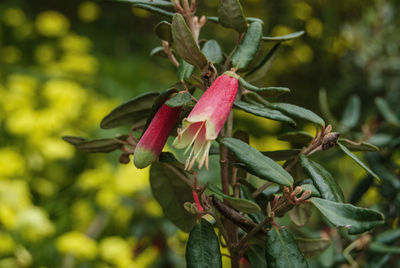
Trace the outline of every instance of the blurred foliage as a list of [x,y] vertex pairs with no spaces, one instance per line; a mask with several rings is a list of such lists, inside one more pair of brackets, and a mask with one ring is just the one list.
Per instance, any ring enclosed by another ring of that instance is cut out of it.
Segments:
[[[93,155],[77,152],[59,137],[66,135],[101,137],[104,133],[97,127],[102,117],[123,100],[150,89],[160,91],[175,82],[174,68],[165,61],[156,58],[148,59],[152,47],[159,45],[155,36],[149,33],[158,21],[143,10],[131,9],[129,4],[115,2],[28,0],[5,0],[0,3],[0,241],[0,267],[156,267],[183,267],[184,247],[187,235],[178,231],[174,225],[163,218],[160,207],[151,196],[148,185],[148,169],[138,170],[132,165],[124,166],[116,163],[116,155]],[[340,118],[345,103],[351,94],[359,96],[362,104],[360,120],[347,134],[383,147],[381,153],[367,155],[370,165],[381,164],[382,177],[393,176],[398,182],[400,159],[399,144],[390,143],[399,133],[399,128],[386,122],[375,106],[374,97],[382,96],[399,119],[399,70],[400,52],[399,7],[394,0],[287,1],[242,0],[248,15],[265,19],[265,35],[274,36],[305,29],[307,36],[286,43],[269,74],[262,83],[289,87],[293,90],[289,97],[294,103],[313,109],[318,109],[318,90],[325,87],[334,118]],[[386,180],[382,186],[370,184],[361,200],[362,205],[380,207],[389,220],[387,228],[398,228],[400,196]],[[273,135],[282,128],[282,124],[238,113],[239,123],[247,122],[248,129],[259,125],[260,132],[249,140],[259,150],[289,149],[290,144],[276,140]],[[362,169],[353,165],[350,160],[333,153],[323,157],[327,164],[335,162],[330,169],[344,190],[346,200],[350,200],[354,194],[352,190],[356,184],[368,178]],[[232,30],[216,27],[224,47],[234,39]],[[216,12],[217,0],[200,1],[199,15],[203,11]],[[203,35],[213,34],[206,24]],[[303,129],[313,134],[315,130],[306,125]],[[339,163],[340,169],[333,169]]]

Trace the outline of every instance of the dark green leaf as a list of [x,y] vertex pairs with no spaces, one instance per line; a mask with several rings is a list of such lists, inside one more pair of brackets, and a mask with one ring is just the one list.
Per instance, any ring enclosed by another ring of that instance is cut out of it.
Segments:
[[272,47],[258,65],[246,75],[246,79],[249,81],[258,81],[262,79],[266,76],[272,65],[277,55],[277,51],[281,43],[277,43]]
[[369,209],[356,207],[350,204],[339,203],[320,198],[312,197],[310,201],[324,216],[327,221],[337,227],[344,227],[348,229],[349,234],[353,235],[362,233],[371,230],[371,229],[384,223],[384,218],[383,214],[377,211]]
[[251,267],[258,268],[268,268],[265,256],[265,249],[264,249],[261,247],[256,245],[252,245],[254,246],[249,247],[247,251],[246,252],[246,256],[249,261],[251,265]]
[[293,184],[293,179],[289,173],[278,164],[271,159],[265,156],[260,152],[254,148],[243,142],[237,139],[231,138],[223,138],[218,141],[228,148],[232,152],[236,155],[239,160],[248,168],[249,172],[263,179],[270,181],[275,182],[282,185],[289,186]]
[[301,166],[304,168],[313,181],[315,186],[318,190],[323,198],[332,201],[339,202],[343,202],[344,199],[342,190],[330,173],[317,163],[309,159],[301,153],[299,157]]
[[326,125],[325,124],[324,120],[313,112],[309,110],[299,106],[291,104],[285,103],[270,103],[266,105],[269,108],[275,109],[280,111],[291,116],[300,118],[316,124],[322,126]]
[[308,221],[312,214],[312,209],[313,209],[312,205],[308,203],[304,203],[304,204],[297,205],[292,208],[288,213],[290,218],[293,222],[295,224],[300,227],[305,225]]
[[185,202],[193,202],[192,191],[190,187],[181,180],[178,176],[187,176],[187,173],[170,164],[166,163],[156,162],[151,165],[150,172],[150,185],[154,197],[162,207],[165,216],[184,232],[188,232],[192,229],[196,222],[196,215],[191,214],[185,210],[183,206]]
[[336,119],[331,112],[329,107],[328,98],[327,94],[325,89],[320,89],[318,98],[319,97],[318,102],[319,100],[319,105],[322,115],[334,126],[338,124]]
[[359,97],[355,95],[349,99],[349,100],[343,113],[341,122],[342,126],[346,129],[350,129],[356,126],[357,123],[359,119],[361,111],[361,101]]
[[273,120],[287,123],[292,126],[294,126],[297,124],[291,118],[285,115],[279,111],[268,108],[261,105],[252,104],[247,102],[241,101],[235,101],[234,104],[235,107],[239,108],[244,111],[252,114]]
[[120,105],[114,109],[107,115],[102,119],[100,126],[104,129],[108,129],[125,125],[131,125],[139,121],[145,121],[147,117],[151,114],[153,104],[155,100],[160,94],[157,92],[149,92],[140,95]]
[[286,93],[290,92],[290,89],[285,87],[264,87],[260,88],[253,85],[248,82],[241,77],[240,76],[239,81],[243,87],[247,89],[258,93],[265,97],[276,97]]
[[212,225],[207,221],[202,218],[200,223],[196,225],[190,233],[186,248],[186,260],[188,268],[214,268],[222,267],[222,258],[218,238],[215,233]]
[[310,134],[308,132],[302,131],[296,131],[292,132],[287,132],[282,134],[278,136],[278,140],[285,141],[297,144],[301,144],[306,145],[310,143],[314,137]]
[[223,53],[217,41],[213,40],[208,40],[204,45],[202,49],[203,54],[205,55],[208,60],[214,64],[218,64],[222,62],[223,58]]
[[306,32],[303,31],[297,31],[283,36],[269,37],[262,37],[262,40],[265,41],[270,41],[281,42],[291,40],[297,38],[301,36]]
[[76,145],[83,142],[87,140],[86,138],[74,136],[63,136],[62,139],[67,142],[73,145]]
[[350,198],[349,203],[354,204],[358,203],[363,197],[366,192],[373,186],[374,182],[374,181],[373,177],[368,174],[368,175],[357,183],[355,187],[353,187],[353,191]]
[[380,112],[384,119],[389,123],[396,125],[400,125],[400,123],[399,119],[396,115],[392,110],[386,100],[380,97],[376,97],[378,98],[375,98],[375,103],[379,112]]
[[396,229],[392,229],[384,231],[384,232],[377,235],[375,237],[374,241],[377,242],[385,244],[390,244],[399,240],[400,238],[400,228]]
[[285,229],[281,229],[279,230],[274,227],[267,233],[266,244],[266,258],[269,268],[292,268],[309,267],[304,257],[300,251],[294,239],[290,233]]
[[150,51],[150,56],[158,56],[166,58],[168,57],[164,50],[165,49],[161,46],[159,46],[154,48],[153,48],[151,52]]
[[222,191],[212,184],[209,184],[207,189],[208,189],[214,193],[218,196],[223,197],[231,206],[232,207],[241,212],[250,213],[252,213],[260,211],[261,209],[257,204],[249,200],[238,198],[232,197],[223,193]]
[[369,246],[369,251],[386,254],[400,254],[400,247],[390,246],[377,242],[371,242]]
[[241,4],[240,4],[239,0],[220,0],[220,3],[218,9],[218,15],[219,19],[218,22],[225,27],[231,28],[234,29],[240,33],[246,32],[247,28],[247,24],[246,21]]
[[250,24],[249,28],[244,36],[240,42],[236,51],[232,54],[231,60],[233,67],[239,70],[244,69],[254,58],[258,49],[261,40],[262,32],[262,24],[258,22],[254,22]]
[[182,15],[175,13],[172,20],[172,31],[173,41],[174,47],[176,51],[185,61],[202,69],[208,64],[207,58],[204,55],[200,50],[193,36]]
[[358,142],[352,141],[348,139],[343,138],[339,138],[338,141],[343,145],[349,149],[349,150],[357,152],[362,151],[367,152],[374,152],[379,151],[379,148],[376,146],[372,144],[365,142]]
[[97,139],[95,140],[84,141],[75,145],[77,149],[85,152],[92,153],[106,153],[114,151],[121,148],[124,145],[117,139]]
[[190,93],[186,92],[180,92],[175,95],[176,96],[171,97],[168,101],[165,102],[166,105],[170,107],[179,107],[188,105],[193,102],[192,101]]
[[368,167],[359,159],[352,153],[351,153],[349,149],[348,149],[343,145],[339,142],[337,143],[342,151],[350,157],[360,166],[370,174],[379,182],[380,182],[380,179],[378,175],[376,174]]
[[125,2],[129,2],[133,4],[133,5],[138,4],[142,4],[154,6],[161,7],[173,7],[173,5],[170,1],[158,0],[120,0],[118,1]]
[[158,37],[162,40],[169,41],[167,42],[172,43],[172,36],[171,25],[169,22],[165,21],[162,21],[156,25],[155,28],[155,32]]
[[306,258],[309,258],[320,254],[323,252],[330,246],[331,242],[330,240],[322,239],[314,239],[296,238],[297,243],[300,250]]
[[294,158],[299,154],[301,150],[299,149],[290,149],[286,150],[269,151],[261,152],[266,156],[274,160],[275,161],[289,160]]
[[191,76],[195,68],[195,66],[188,63],[182,59],[179,61],[178,74],[178,80],[180,81],[184,81],[188,80]]
[[160,15],[163,17],[170,18],[175,14],[173,12],[165,11],[164,9],[154,6],[146,4],[133,4],[133,7],[136,8],[140,8],[148,11],[155,14]]

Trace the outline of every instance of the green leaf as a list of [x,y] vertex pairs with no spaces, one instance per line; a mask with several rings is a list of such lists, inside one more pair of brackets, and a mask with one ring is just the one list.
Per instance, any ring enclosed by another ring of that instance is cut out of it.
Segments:
[[218,64],[222,62],[223,58],[223,53],[217,41],[213,40],[208,40],[204,45],[202,49],[203,54],[205,55],[208,60],[214,64]]
[[369,249],[369,251],[386,254],[400,254],[400,247],[390,246],[377,242],[371,242],[368,249]]
[[222,258],[218,238],[215,233],[212,225],[207,221],[202,218],[200,223],[196,225],[190,233],[186,248],[186,260],[188,268],[215,268],[222,267]]
[[231,206],[232,207],[241,212],[250,213],[261,211],[261,209],[258,204],[255,203],[249,200],[233,197],[230,196],[223,193],[222,191],[212,184],[209,184],[207,189],[208,189],[217,195],[224,198]]
[[251,265],[251,267],[260,267],[258,268],[264,267],[268,267],[267,264],[265,256],[265,249],[259,246],[255,245],[249,247],[246,252],[246,256],[249,261]]
[[259,177],[263,179],[277,183],[282,185],[289,186],[293,184],[293,179],[291,175],[284,169],[278,164],[271,159],[265,156],[260,152],[254,148],[243,142],[237,139],[231,138],[223,138],[218,141],[228,148],[232,152],[233,152],[242,163],[245,164],[250,173]]
[[327,93],[325,89],[323,88],[321,89],[320,89],[318,98],[319,104],[320,109],[323,116],[334,126],[338,124],[336,119],[331,112],[329,106]]
[[147,4],[143,4],[139,3],[137,4],[133,4],[133,8],[138,8],[143,9],[155,14],[160,15],[163,17],[170,18],[175,14],[172,12],[167,11],[161,8]]
[[387,122],[397,126],[400,125],[400,123],[399,119],[396,115],[392,110],[389,105],[385,99],[381,97],[377,97],[376,99],[375,97],[375,103],[379,112]]
[[318,190],[323,198],[332,201],[339,202],[343,202],[344,198],[343,193],[340,187],[334,179],[330,173],[317,163],[309,159],[305,155],[301,154],[299,156],[301,166],[304,168],[313,181],[315,186]]
[[244,69],[254,58],[258,49],[261,40],[262,34],[262,24],[259,22],[254,22],[250,24],[250,25],[246,33],[240,42],[237,49],[233,54],[231,58],[232,65],[239,70]]
[[246,79],[252,82],[254,81],[258,81],[262,79],[266,76],[272,65],[277,55],[277,52],[280,45],[280,43],[277,43],[271,48],[265,56],[255,68],[245,75]]
[[299,154],[301,150],[299,149],[289,149],[287,150],[266,151],[261,153],[275,161],[289,160],[294,158]]
[[268,108],[261,105],[252,104],[247,102],[241,101],[235,101],[234,104],[235,107],[239,108],[244,111],[252,114],[273,120],[287,123],[292,126],[296,125],[295,121],[291,118],[285,115],[279,111]]
[[348,149],[343,145],[339,142],[337,143],[341,150],[350,157],[360,166],[370,174],[379,182],[381,180],[377,174],[376,174],[368,167],[359,159],[352,153],[351,153],[349,149]]
[[285,103],[269,103],[265,105],[269,108],[275,109],[280,111],[291,116],[303,119],[321,126],[324,126],[325,124],[324,120],[313,112],[309,110],[299,106],[291,104]]
[[150,184],[152,193],[154,197],[162,207],[165,216],[184,232],[188,232],[192,229],[196,222],[196,215],[191,214],[184,209],[184,202],[193,202],[192,191],[190,187],[181,180],[178,176],[188,176],[183,170],[179,170],[177,167],[167,163],[156,162],[151,165],[150,172]]
[[297,38],[301,36],[306,32],[303,31],[298,31],[286,35],[273,37],[262,37],[262,40],[265,41],[270,41],[279,42],[288,41]]
[[150,53],[150,56],[157,56],[161,57],[166,58],[168,57],[164,50],[165,49],[161,46],[159,46],[154,48],[153,48]]
[[359,120],[360,115],[361,111],[361,101],[359,97],[355,95],[351,96],[349,100],[343,113],[342,119],[341,122],[342,126],[346,129],[350,129],[356,126],[356,125]]
[[192,103],[192,101],[190,93],[186,92],[180,92],[175,95],[176,96],[171,97],[168,101],[165,102],[166,105],[170,107],[177,107],[186,106]]
[[285,141],[297,144],[302,144],[306,145],[310,143],[314,137],[310,134],[308,132],[302,131],[295,131],[291,132],[287,132],[282,134],[278,136],[278,140]]
[[370,143],[364,142],[358,142],[352,141],[348,139],[343,138],[339,138],[338,141],[343,145],[349,149],[349,150],[359,152],[374,152],[379,151],[379,147],[376,146]]
[[332,224],[337,227],[344,227],[348,229],[349,234],[353,235],[362,233],[370,230],[375,227],[384,224],[384,218],[383,214],[377,211],[369,209],[356,207],[350,204],[339,203],[319,198],[313,197],[309,199],[312,204],[318,209],[328,222]]
[[268,268],[294,268],[309,267],[304,257],[300,251],[294,239],[290,233],[285,229],[281,229],[279,230],[274,227],[267,233],[266,244],[266,259],[268,264]]
[[67,142],[73,145],[76,145],[81,143],[85,141],[87,141],[87,139],[83,137],[73,136],[63,136],[62,139]]
[[99,139],[83,141],[75,145],[75,147],[79,150],[90,153],[106,153],[114,151],[121,148],[123,145],[120,141],[124,139],[119,140],[117,138],[113,139]]
[[285,87],[264,87],[260,88],[253,85],[248,82],[241,77],[240,76],[239,81],[243,87],[249,90],[256,92],[265,97],[276,97],[286,93],[290,92],[290,89]]
[[180,81],[184,81],[189,80],[195,68],[195,66],[188,63],[182,59],[179,61],[178,74],[178,80]]
[[296,238],[297,244],[300,250],[306,258],[310,258],[318,255],[325,251],[330,245],[332,241],[325,239],[316,239],[300,238]]
[[167,42],[172,43],[172,36],[171,25],[169,22],[165,21],[162,21],[156,25],[155,28],[155,32],[158,37],[162,40],[169,41]]
[[312,184],[305,183],[300,185],[303,191],[305,191],[310,190],[311,192],[311,197],[321,197],[321,195],[317,188]]
[[120,0],[118,1],[124,2],[128,2],[133,4],[134,5],[139,4],[143,4],[152,6],[163,7],[173,7],[173,5],[170,1],[158,0]]
[[290,218],[294,224],[300,227],[305,225],[308,221],[310,218],[312,214],[312,205],[308,203],[304,203],[304,204],[297,205],[292,208],[288,213]]
[[241,4],[240,4],[239,0],[220,0],[220,3],[218,9],[218,18],[219,16],[218,22],[225,27],[234,29],[240,33],[246,32],[247,28],[247,24],[246,21]]
[[374,241],[377,242],[385,244],[390,244],[400,239],[400,228],[396,229],[393,229],[387,230],[375,236],[375,237]]
[[207,58],[205,56],[200,50],[193,36],[182,15],[175,13],[172,20],[172,31],[173,41],[174,47],[176,51],[185,61],[202,69],[208,64]]
[[118,106],[102,119],[100,127],[104,129],[108,129],[117,127],[125,125],[131,125],[139,121],[145,122],[147,117],[151,114],[152,110],[152,106],[155,100],[160,94],[157,92],[149,92],[140,95]]

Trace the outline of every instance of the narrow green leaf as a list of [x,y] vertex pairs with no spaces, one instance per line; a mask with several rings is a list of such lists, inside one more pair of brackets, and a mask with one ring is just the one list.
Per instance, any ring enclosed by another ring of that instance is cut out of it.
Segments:
[[268,264],[268,268],[296,268],[309,267],[304,257],[300,251],[298,247],[296,242],[290,233],[285,229],[281,229],[279,230],[273,227],[267,234],[266,243],[266,259]]
[[83,137],[73,136],[63,136],[62,139],[67,142],[73,145],[76,145],[83,142],[87,140],[87,139]]
[[355,95],[351,96],[347,104],[343,113],[341,122],[342,126],[346,129],[350,129],[356,126],[356,125],[359,120],[360,115],[361,111],[361,101],[359,97]]
[[375,237],[374,241],[379,243],[388,244],[394,243],[400,239],[400,228],[396,229],[393,229],[387,230],[375,236]]
[[261,268],[264,267],[268,267],[267,264],[265,256],[265,249],[259,246],[255,245],[249,247],[246,252],[246,256],[249,261],[251,265],[251,267],[257,267]]
[[222,267],[222,258],[218,238],[214,231],[213,226],[207,221],[202,218],[200,223],[196,225],[190,233],[186,248],[186,260],[188,268],[214,268]]
[[172,36],[171,25],[169,22],[165,21],[162,21],[156,25],[155,28],[155,32],[158,37],[162,40],[169,41],[167,42],[172,43]]
[[93,140],[83,141],[75,145],[75,147],[79,150],[90,153],[106,153],[114,151],[121,148],[124,145],[117,139],[97,139]]
[[195,68],[195,66],[188,63],[182,59],[179,61],[178,74],[178,80],[180,81],[184,81],[188,80],[191,76]]
[[318,255],[325,251],[329,246],[330,246],[331,242],[330,240],[322,239],[316,239],[300,238],[296,238],[297,243],[300,250],[306,258],[310,258]]
[[232,207],[241,212],[250,213],[261,211],[261,209],[258,204],[255,203],[249,200],[238,198],[232,197],[223,193],[222,191],[212,184],[209,184],[207,189],[208,189],[214,193],[218,196],[223,197]]
[[164,50],[165,49],[161,46],[160,46],[153,48],[150,53],[149,55],[152,56],[157,56],[161,57],[166,58],[168,57]]
[[192,101],[190,93],[186,92],[180,92],[175,95],[176,96],[171,97],[168,101],[165,102],[166,105],[170,107],[177,107],[186,106],[193,102]]
[[280,43],[277,43],[272,47],[260,62],[255,68],[248,73],[245,76],[247,80],[252,82],[261,80],[262,79],[266,76],[272,65],[277,55],[277,52],[280,45]]
[[353,235],[362,233],[371,230],[371,229],[384,223],[384,218],[383,214],[377,211],[369,209],[356,207],[350,204],[339,203],[319,198],[313,197],[309,199],[312,204],[318,209],[328,222],[332,224],[337,227],[344,227],[348,229],[349,234]]
[[301,166],[304,168],[313,181],[315,186],[318,190],[323,198],[332,201],[339,202],[343,202],[344,198],[343,193],[340,187],[329,172],[322,167],[322,166],[306,157],[305,155],[301,154],[299,156]]
[[254,22],[250,24],[250,25],[246,33],[240,42],[237,49],[233,54],[231,58],[232,65],[239,70],[244,69],[254,58],[258,49],[261,40],[262,34],[262,24],[259,22]]
[[379,147],[376,146],[370,143],[364,142],[358,142],[352,141],[348,139],[343,138],[339,138],[338,141],[343,145],[349,149],[350,151],[363,152],[374,152],[379,151]]
[[285,141],[297,144],[302,144],[306,145],[310,143],[314,137],[310,134],[308,132],[302,131],[295,131],[291,132],[287,132],[282,134],[278,136],[278,140]]
[[292,208],[288,213],[290,218],[294,224],[300,227],[305,225],[308,221],[310,218],[312,214],[312,209],[313,209],[312,205],[308,203],[304,203],[304,204],[297,205]]
[[286,150],[268,151],[263,152],[261,153],[268,157],[274,160],[275,161],[289,160],[294,158],[299,154],[301,150],[299,149],[290,149]]
[[223,138],[218,141],[228,148],[232,152],[236,155],[239,160],[249,169],[249,172],[263,179],[270,181],[275,182],[282,185],[289,186],[293,184],[293,179],[291,175],[284,169],[278,164],[271,159],[265,156],[260,152],[254,148],[243,142],[237,139],[231,138]]
[[285,87],[264,87],[260,88],[255,86],[251,84],[241,77],[240,76],[239,81],[243,87],[247,89],[258,93],[265,97],[276,97],[286,93],[290,92],[290,89]]
[[279,42],[288,41],[297,38],[301,36],[306,32],[304,31],[298,31],[286,35],[273,37],[262,37],[262,40],[265,41],[270,41]]
[[300,118],[316,124],[322,126],[326,125],[325,124],[324,120],[313,112],[309,110],[299,106],[291,104],[285,103],[270,103],[266,105],[269,108],[275,109],[280,111],[291,116]]
[[385,99],[381,97],[377,97],[376,99],[375,97],[375,103],[379,112],[387,122],[396,125],[400,125],[400,120],[392,110],[389,105]]
[[295,121],[291,118],[287,116],[280,112],[280,111],[268,108],[261,105],[252,104],[247,102],[241,101],[235,101],[234,104],[235,107],[239,108],[244,111],[252,114],[273,120],[287,123],[292,126],[296,125]]
[[359,159],[352,153],[351,153],[349,149],[348,149],[343,145],[339,142],[337,143],[341,150],[351,158],[360,166],[370,174],[379,182],[381,181],[380,177],[376,174],[368,167]]
[[400,254],[400,247],[393,246],[389,246],[378,242],[371,242],[368,249],[369,249],[369,251],[386,254]]
[[207,58],[205,56],[200,50],[190,30],[181,14],[175,13],[172,20],[172,28],[173,44],[176,51],[185,61],[202,69],[208,64]]
[[246,32],[247,28],[247,24],[246,21],[241,4],[240,4],[239,0],[220,0],[220,3],[218,9],[218,18],[219,16],[218,22],[225,27],[234,29],[240,33]]
[[137,4],[133,4],[134,9],[135,8],[138,8],[143,9],[155,14],[160,15],[163,17],[170,18],[175,14],[172,12],[167,11],[161,8],[147,4],[143,4],[139,3]]
[[149,92],[140,95],[118,106],[102,119],[100,127],[104,129],[108,129],[117,127],[125,125],[131,125],[136,122],[145,120],[150,115],[152,110],[152,106],[155,100],[160,94],[157,92]]
[[219,45],[216,40],[208,40],[204,45],[202,49],[203,54],[205,55],[208,60],[214,64],[218,64],[222,62],[223,58],[223,53],[220,46]]
[[173,8],[173,4],[169,1],[159,0],[117,0],[123,2],[127,2],[131,3],[135,5],[136,4],[142,4],[154,6],[161,7],[169,7]]
[[165,216],[184,232],[188,232],[192,229],[196,222],[196,215],[191,214],[185,210],[183,206],[185,202],[193,202],[192,192],[190,187],[181,180],[178,176],[187,176],[187,173],[170,164],[166,163],[156,162],[151,165],[150,172],[150,184],[152,193],[154,197],[162,207]]

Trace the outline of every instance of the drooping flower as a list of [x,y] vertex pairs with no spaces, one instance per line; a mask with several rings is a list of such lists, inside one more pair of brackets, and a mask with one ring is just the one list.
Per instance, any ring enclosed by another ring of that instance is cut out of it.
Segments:
[[134,164],[137,168],[141,169],[146,167],[157,160],[163,148],[170,133],[176,124],[179,117],[181,111],[181,107],[168,107],[167,105],[163,104],[156,113],[148,127],[136,146],[134,153]]
[[212,141],[216,139],[220,131],[228,117],[237,93],[238,87],[238,75],[232,72],[228,71],[217,78],[214,82],[204,93],[190,113],[187,118],[184,119],[182,128],[178,130],[178,136],[174,141],[173,146],[179,149],[186,148],[185,154],[190,150],[190,153],[186,162],[185,169],[191,170],[197,158],[199,163],[198,167],[201,168],[204,164],[208,170],[208,155]]

